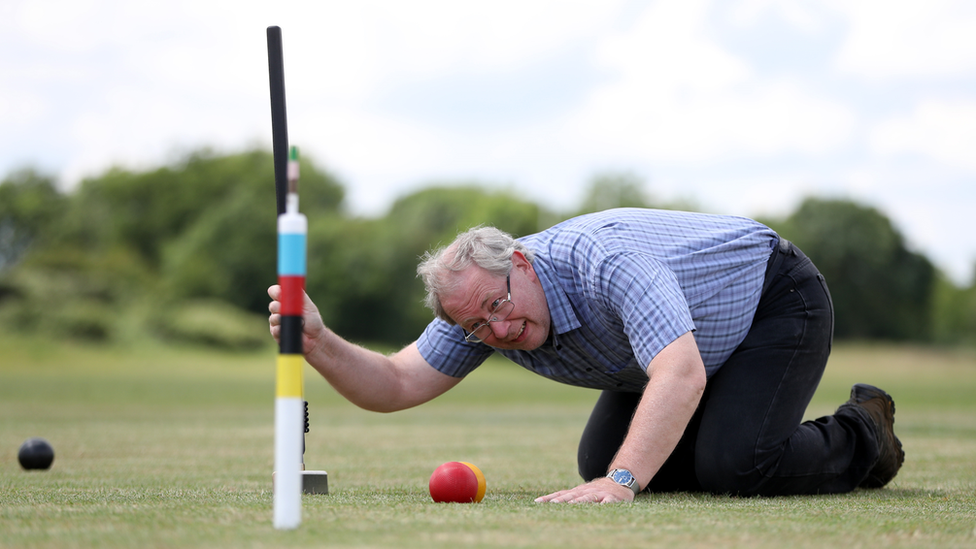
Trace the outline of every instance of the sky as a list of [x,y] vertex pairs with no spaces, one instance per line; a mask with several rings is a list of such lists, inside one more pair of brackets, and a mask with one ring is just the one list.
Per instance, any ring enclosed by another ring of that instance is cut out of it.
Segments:
[[647,193],[661,201],[691,200],[704,212],[750,216],[788,216],[806,196],[846,199],[879,209],[891,219],[913,250],[923,253],[960,285],[971,283],[976,255],[976,111],[976,4],[970,0],[780,0],[590,0],[410,0],[233,1],[3,0],[0,11],[0,177],[28,165],[56,176],[65,191],[115,165],[135,170],[158,167],[204,146],[225,154],[271,145],[266,27],[282,27],[290,143],[344,183],[349,211],[357,215],[382,215],[395,199],[437,182],[476,182],[491,190],[512,191],[555,210],[568,211],[579,204],[590,181],[599,174],[626,173],[643,179]]

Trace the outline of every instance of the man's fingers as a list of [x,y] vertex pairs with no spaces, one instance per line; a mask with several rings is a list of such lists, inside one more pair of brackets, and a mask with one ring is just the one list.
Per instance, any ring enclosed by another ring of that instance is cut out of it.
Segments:
[[560,502],[558,501],[573,490],[562,490],[557,492],[542,496],[536,499],[535,502],[541,503],[546,502]]
[[269,304],[268,308],[270,313],[269,320],[269,329],[270,333],[276,342],[280,342],[280,332],[281,314],[280,316],[281,305],[279,300],[281,291],[281,287],[277,284],[269,287],[267,293],[272,300]]
[[568,490],[564,490],[537,498],[534,502],[541,503],[549,502],[554,503],[604,503],[630,501],[625,495],[632,495],[630,490],[613,484],[609,484],[603,479],[599,479]]

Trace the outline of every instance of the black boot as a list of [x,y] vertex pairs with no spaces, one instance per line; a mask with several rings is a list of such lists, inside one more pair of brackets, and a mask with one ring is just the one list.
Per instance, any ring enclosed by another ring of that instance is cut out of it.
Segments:
[[865,384],[857,384],[852,387],[850,400],[841,407],[848,406],[857,407],[865,411],[874,423],[879,449],[879,458],[865,479],[858,486],[865,488],[881,488],[894,478],[904,462],[905,455],[900,441],[894,433],[893,426],[894,422],[895,404],[891,396],[879,388]]

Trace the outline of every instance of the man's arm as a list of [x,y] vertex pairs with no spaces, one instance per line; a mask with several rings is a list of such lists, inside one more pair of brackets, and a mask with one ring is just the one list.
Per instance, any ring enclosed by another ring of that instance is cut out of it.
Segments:
[[[688,332],[664,348],[651,362],[648,369],[649,381],[633,417],[627,436],[610,465],[610,469],[621,468],[631,471],[640,487],[645,487],[674,450],[697,407],[706,385],[705,369],[692,333]],[[630,489],[619,485],[607,478],[599,478],[585,484],[538,498],[537,502],[601,502],[631,501],[634,496]]]
[[[341,338],[325,326],[315,304],[305,294],[303,309],[303,350],[306,360],[342,395],[356,405],[371,411],[390,412],[409,408],[431,400],[458,384],[462,380],[439,372],[427,363],[413,343],[391,356],[386,356],[351,343]],[[269,323],[271,335],[278,341],[280,337],[280,286],[269,287],[268,293],[271,298]]]

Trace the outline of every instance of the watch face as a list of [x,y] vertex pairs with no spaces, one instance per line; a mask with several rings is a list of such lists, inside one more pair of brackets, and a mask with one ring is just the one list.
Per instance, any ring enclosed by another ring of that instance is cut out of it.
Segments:
[[632,482],[634,478],[630,472],[626,470],[615,470],[611,478],[617,483],[621,485],[627,486]]

